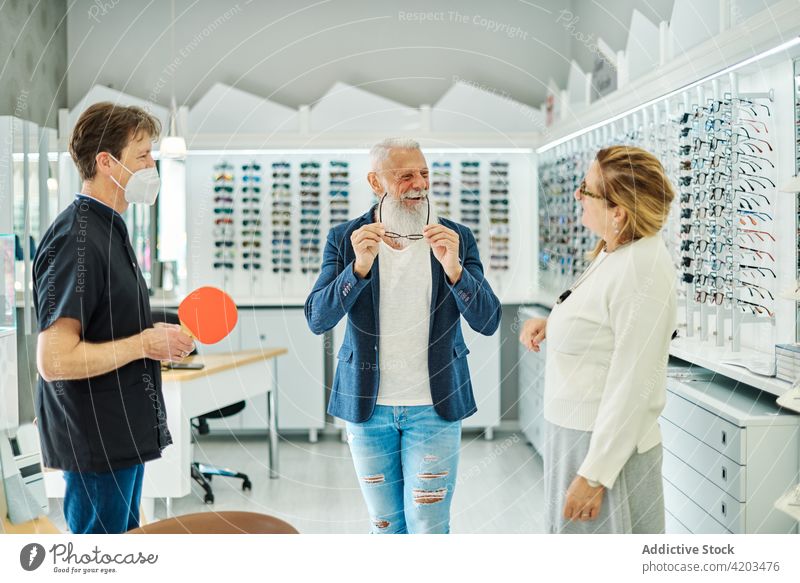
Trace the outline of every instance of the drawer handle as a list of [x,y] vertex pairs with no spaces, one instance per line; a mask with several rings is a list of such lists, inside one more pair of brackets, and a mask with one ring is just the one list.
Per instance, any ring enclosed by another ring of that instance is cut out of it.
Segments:
[[727,436],[726,431],[722,430],[721,433],[721,441],[722,445],[727,445]]
[[722,480],[727,481],[727,470],[724,466],[721,468]]
[[726,516],[727,514],[727,507],[725,502],[722,502],[721,505],[721,512],[723,516]]

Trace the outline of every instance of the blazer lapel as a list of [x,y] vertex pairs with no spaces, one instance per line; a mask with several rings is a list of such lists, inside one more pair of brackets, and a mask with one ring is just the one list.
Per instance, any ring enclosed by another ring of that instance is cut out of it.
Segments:
[[429,339],[432,332],[434,315],[436,312],[439,288],[442,275],[442,269],[441,265],[435,257],[431,248],[429,252],[430,259],[432,283],[431,290],[431,303],[429,323]]
[[375,323],[376,337],[380,336],[380,330],[379,326],[380,322],[379,314],[380,290],[379,259],[376,255],[371,270],[372,273],[371,278],[371,289],[373,304],[374,321]]

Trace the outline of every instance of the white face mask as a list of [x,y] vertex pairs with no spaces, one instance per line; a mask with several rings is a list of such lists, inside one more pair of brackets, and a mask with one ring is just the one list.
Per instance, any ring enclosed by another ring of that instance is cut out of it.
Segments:
[[142,204],[153,205],[160,189],[160,177],[155,167],[146,168],[135,172],[131,171],[115,157],[109,153],[109,156],[121,165],[131,176],[126,187],[122,187],[111,175],[111,180],[120,188],[124,190],[126,201],[130,203],[138,203]]

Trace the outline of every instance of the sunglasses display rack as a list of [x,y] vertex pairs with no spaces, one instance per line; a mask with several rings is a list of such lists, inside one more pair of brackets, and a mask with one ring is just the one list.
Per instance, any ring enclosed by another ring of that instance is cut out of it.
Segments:
[[[320,231],[319,233],[321,196],[320,185],[320,161],[303,161],[300,165],[300,214],[301,225],[310,226],[309,233],[300,235],[300,271],[305,274],[318,272],[321,261],[320,246]],[[338,180],[331,180],[338,189],[344,185]]]
[[433,203],[438,216],[445,218],[451,218],[451,188],[452,166],[451,161],[437,161],[432,162],[432,173],[430,183],[430,189]]
[[263,243],[261,213],[262,209],[262,170],[261,165],[254,161],[242,165],[242,172],[239,193],[241,216],[239,220],[241,227],[240,231],[241,261],[242,269],[254,274],[262,269],[262,263],[261,248]]
[[[337,225],[348,221],[350,213],[350,166],[349,162],[341,160],[331,160],[329,163],[329,190],[330,226],[333,227]],[[318,230],[315,236],[319,237],[320,234]]]
[[587,267],[583,257],[598,241],[580,222],[580,204],[574,197],[598,149],[615,143],[640,146],[658,155],[677,193],[663,234],[674,259],[679,280],[678,293],[686,335],[736,352],[745,347],[761,353],[772,353],[776,339],[775,323],[779,244],[776,226],[776,126],[772,110],[772,92],[734,93],[716,83],[660,102],[549,149],[538,155],[539,203],[539,286],[551,294],[570,284]]
[[[716,315],[716,345],[722,346],[726,344],[725,320],[729,318],[731,323],[730,339],[735,350],[740,347],[740,325],[751,318],[774,319],[776,240],[772,230],[775,213],[775,166],[771,137],[775,134],[769,105],[756,98],[732,97],[729,93],[720,98],[704,99],[700,90],[697,100],[705,105],[691,105],[675,120],[678,158],[673,168],[679,195],[681,283],[686,287],[687,335],[698,329],[702,340],[708,340],[711,327],[707,325],[710,316]],[[695,326],[693,304],[700,304],[699,320]]]
[[[290,298],[293,304],[304,300],[320,272],[325,243],[330,229],[363,214],[378,201],[366,178],[370,163],[367,154],[331,151],[329,156],[310,154],[299,150],[260,155],[253,152],[190,155],[187,161],[187,223],[190,240],[188,286],[217,285],[242,298]],[[534,168],[530,151],[494,153],[489,148],[484,152],[433,152],[426,155],[429,169],[431,210],[443,218],[449,218],[469,227],[475,236],[484,270],[496,292],[521,299],[531,285],[530,262],[519,257],[526,252],[517,233],[533,223],[533,203],[517,190],[531,183]],[[213,252],[207,255],[210,240]]]
[[474,160],[462,160],[460,163],[460,174],[459,178],[460,192],[460,210],[461,222],[470,227],[479,246],[481,239],[480,218],[482,210],[481,207],[481,200],[480,161]]
[[272,178],[271,191],[271,271],[275,274],[285,274],[291,272],[292,262],[292,231],[291,227],[292,203],[291,164],[283,159],[271,163]]
[[234,203],[235,185],[235,167],[227,162],[221,162],[214,166],[212,179],[213,197],[213,218],[214,224],[212,233],[213,255],[213,268],[223,273],[223,279],[227,281],[227,274],[234,269],[236,257],[234,248],[236,236],[235,220],[234,215],[235,207]]
[[587,266],[586,254],[593,248],[596,240],[591,233],[580,221],[580,204],[574,195],[589,167],[591,152],[586,146],[587,137],[575,143],[557,147],[540,156],[538,160],[539,201],[538,208],[539,250],[538,263],[540,287],[551,292],[560,293],[561,288],[568,287],[572,282]]
[[509,220],[509,207],[508,162],[497,160],[490,162],[489,187],[489,213],[491,222],[489,245],[489,269],[493,271],[505,271],[509,269],[510,232],[508,228]]

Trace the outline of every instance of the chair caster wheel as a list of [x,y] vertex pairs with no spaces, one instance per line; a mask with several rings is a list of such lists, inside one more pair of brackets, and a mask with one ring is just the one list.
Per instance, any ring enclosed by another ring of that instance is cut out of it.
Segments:
[[252,490],[252,485],[250,481],[248,480],[244,480],[242,484],[242,490],[244,491],[248,491]]
[[212,494],[206,494],[204,497],[204,502],[207,504],[213,504],[214,502],[214,495]]

